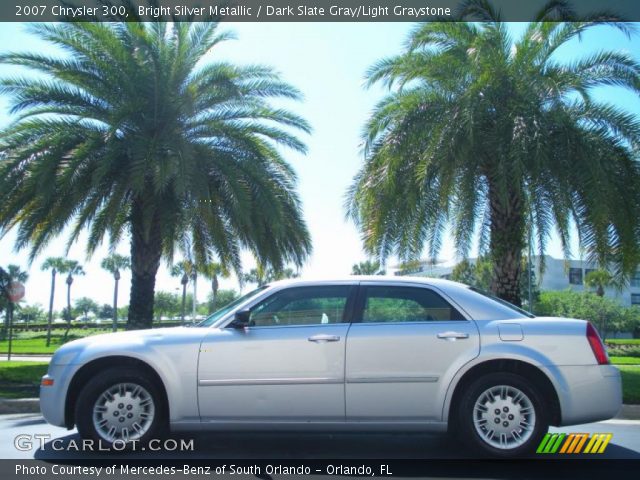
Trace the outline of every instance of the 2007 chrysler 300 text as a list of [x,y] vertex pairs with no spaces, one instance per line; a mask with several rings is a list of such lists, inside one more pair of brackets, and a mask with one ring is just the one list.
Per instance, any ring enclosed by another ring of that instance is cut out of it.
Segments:
[[337,281],[284,281],[261,287],[217,312],[195,327],[180,327],[107,334],[70,342],[55,352],[41,387],[41,409],[49,424],[78,428],[81,436],[104,442],[149,440],[166,429],[257,429],[441,431],[448,429],[484,453],[502,456],[520,455],[536,447],[549,425],[570,425],[612,418],[621,406],[620,372],[609,363],[606,351],[594,327],[582,320],[534,317],[517,308],[461,284],[444,280],[355,277]]

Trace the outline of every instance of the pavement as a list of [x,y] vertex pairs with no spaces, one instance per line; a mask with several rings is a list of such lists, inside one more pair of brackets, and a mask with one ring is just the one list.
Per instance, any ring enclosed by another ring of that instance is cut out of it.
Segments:
[[[48,469],[47,475],[39,475],[42,480],[62,478],[59,474],[49,475],[55,469],[85,469],[92,465],[119,466],[115,474],[104,477],[116,480],[127,480],[135,476],[131,469],[147,465],[157,468],[172,466],[179,471],[170,478],[210,479],[212,474],[218,477],[270,480],[294,478],[317,479],[345,479],[387,476],[390,471],[394,479],[413,478],[534,480],[602,478],[637,478],[637,467],[640,463],[640,420],[613,420],[564,428],[553,428],[552,432],[577,433],[610,433],[614,436],[602,455],[533,455],[529,458],[507,461],[476,458],[460,444],[441,434],[345,433],[338,434],[312,433],[211,433],[200,432],[174,434],[154,449],[149,448],[128,452],[86,451],[77,431],[48,425],[39,414],[17,415],[0,415],[0,459],[11,459],[0,461],[0,476],[8,480],[26,477],[18,471],[18,467]],[[266,473],[269,465],[311,469],[309,473],[277,474]],[[371,468],[373,473],[346,473],[335,468],[360,468]],[[86,480],[95,474],[81,474],[65,475],[70,479]],[[211,468],[211,473],[194,473],[198,468]],[[227,468],[220,475],[219,468]]]
[[[469,452],[451,441],[446,435],[435,434],[347,433],[341,434],[307,433],[186,433],[170,437],[178,447],[182,439],[187,445],[193,439],[193,451],[182,451],[175,449],[173,442],[168,442],[165,449],[128,452],[82,452],[78,447],[82,443],[77,431],[51,426],[38,414],[0,415],[0,458],[51,460],[72,462],[95,458],[140,459],[148,460],[193,459],[317,459],[325,458],[338,459],[473,459]],[[602,422],[559,428],[551,428],[551,432],[578,433],[613,433],[613,438],[603,454],[591,457],[602,459],[640,460],[640,421],[616,419]],[[588,458],[591,456],[582,454],[572,458]]]

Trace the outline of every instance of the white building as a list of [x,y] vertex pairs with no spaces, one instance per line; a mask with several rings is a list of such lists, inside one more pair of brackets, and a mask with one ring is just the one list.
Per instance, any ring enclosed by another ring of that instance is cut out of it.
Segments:
[[[580,292],[585,290],[584,281],[586,274],[598,267],[584,260],[570,260],[558,259],[545,255],[545,270],[541,276],[538,272],[540,257],[533,256],[534,271],[540,290],[564,290],[569,289]],[[397,266],[394,275],[404,275],[421,276],[437,278],[449,278],[457,262],[453,261],[439,261],[435,262],[421,261],[413,268],[401,271]],[[611,287],[605,289],[605,296],[618,300],[623,306],[640,305],[640,269],[635,274],[631,279],[629,285],[620,291]],[[474,263],[476,259],[470,259],[470,263]]]

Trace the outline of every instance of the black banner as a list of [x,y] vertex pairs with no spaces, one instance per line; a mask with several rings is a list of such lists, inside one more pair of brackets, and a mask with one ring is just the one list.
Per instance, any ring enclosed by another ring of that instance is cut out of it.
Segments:
[[499,479],[516,478],[520,479],[599,478],[635,478],[639,461],[589,460],[556,460],[540,459],[518,460],[401,460],[387,459],[339,460],[301,460],[287,459],[253,460],[232,459],[226,460],[172,460],[151,462],[138,460],[118,461],[112,458],[104,461],[72,461],[0,460],[0,476],[3,480],[14,479],[77,479],[118,480],[134,478],[210,478],[221,477],[269,479],[287,477],[342,478],[346,477],[361,478],[423,478],[428,477],[451,478],[494,478]]
[[[493,0],[489,2],[493,10],[490,15],[477,5],[483,2],[454,0],[185,0],[1,0],[0,5],[0,22],[100,21],[224,21],[247,22],[377,22],[480,21],[497,18],[501,21],[531,21],[537,19],[541,9],[549,0]],[[544,18],[549,21],[582,19],[640,21],[640,0],[570,0],[566,2],[555,2],[556,8]]]

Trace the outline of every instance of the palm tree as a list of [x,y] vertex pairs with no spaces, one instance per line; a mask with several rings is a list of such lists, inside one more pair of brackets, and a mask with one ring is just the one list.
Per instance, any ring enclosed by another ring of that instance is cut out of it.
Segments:
[[67,275],[66,279],[67,289],[67,302],[66,317],[67,323],[65,332],[64,336],[65,340],[68,336],[71,325],[72,316],[71,303],[71,287],[74,281],[74,276],[78,276],[85,275],[83,268],[77,261],[73,260],[65,260],[64,271]]
[[596,293],[599,297],[603,297],[605,293],[605,288],[614,285],[614,279],[610,272],[604,269],[597,269],[586,273],[584,282],[586,287],[596,289]]
[[5,339],[6,334],[6,330],[9,323],[10,313],[10,302],[8,297],[8,293],[7,289],[10,282],[7,272],[0,266],[0,312],[4,312],[4,321],[2,329],[0,333],[0,338]]
[[294,279],[300,277],[300,273],[289,267],[278,269],[267,269],[267,275],[268,281],[274,281],[288,279]]
[[266,266],[259,262],[258,262],[257,267],[252,269],[241,277],[244,282],[257,284],[258,286],[262,286],[270,282],[274,281],[299,277],[299,273],[288,267],[279,269],[274,269]]
[[5,286],[6,278],[6,273],[2,267],[0,267],[0,313],[4,312],[7,308],[8,304],[8,300],[6,297],[6,291],[5,293],[6,285]]
[[256,268],[251,269],[248,273],[246,273],[241,276],[240,286],[242,289],[243,283],[254,283],[260,286],[264,285],[270,280],[269,275],[264,266],[258,261]]
[[16,265],[11,264],[5,269],[0,268],[0,296],[4,305],[6,310],[5,319],[2,330],[2,338],[6,338],[6,333],[8,326],[12,321],[14,308],[14,302],[9,301],[9,295],[8,288],[12,283],[17,282],[24,283],[28,280],[29,274]]
[[130,258],[117,254],[112,254],[102,260],[101,267],[112,274],[114,278],[113,316],[113,324],[112,329],[115,333],[117,329],[118,315],[117,311],[118,305],[118,287],[121,276],[120,271],[131,268]]
[[271,106],[271,99],[301,99],[301,93],[282,81],[273,69],[258,65],[238,66],[222,61],[209,61],[211,48],[232,36],[219,32],[217,23],[132,22],[35,24],[29,27],[36,36],[65,50],[66,57],[54,57],[39,53],[9,53],[0,55],[1,64],[27,67],[39,75],[3,79],[0,85],[14,111],[21,114],[0,136],[0,235],[17,226],[17,249],[29,247],[31,260],[68,225],[73,223],[69,243],[88,229],[87,253],[91,255],[106,236],[112,249],[129,233],[132,277],[127,328],[151,327],[156,276],[162,257],[171,263],[182,236],[191,235],[195,262],[208,264],[214,256],[237,272],[241,270],[240,252],[244,249],[278,269],[288,262],[301,265],[312,249],[296,190],[296,175],[281,154],[280,145],[304,154],[306,148],[293,131],[310,132],[308,122],[284,108]]
[[88,313],[90,312],[97,313],[99,310],[99,305],[95,301],[90,298],[86,297],[81,297],[75,301],[75,307],[76,311],[79,311],[83,313],[85,323],[88,320]]
[[42,318],[44,316],[44,312],[40,304],[35,303],[37,304],[20,306],[18,312],[18,318],[24,321],[26,324],[30,322],[39,322]]
[[353,265],[351,273],[353,275],[385,275],[385,270],[381,269],[381,265],[379,261],[366,260]]
[[[376,107],[364,130],[365,162],[347,193],[347,211],[361,232],[366,252],[382,260],[394,253],[404,259],[417,258],[426,246],[434,259],[441,246],[443,233],[450,224],[458,256],[466,258],[475,238],[479,238],[480,255],[488,252],[493,266],[491,290],[500,297],[520,306],[521,258],[530,232],[542,256],[554,225],[569,256],[570,230],[575,225],[582,247],[593,252],[593,260],[604,266],[614,260],[620,275],[629,275],[640,261],[640,168],[636,160],[640,141],[640,123],[637,117],[592,96],[593,87],[616,85],[640,94],[640,65],[628,54],[606,50],[569,63],[561,63],[553,54],[570,40],[578,39],[597,22],[545,22],[563,13],[566,2],[550,1],[520,39],[514,40],[487,0],[466,1],[477,17],[481,13],[484,23],[434,22],[419,24],[409,37],[404,53],[378,62],[367,73],[368,85],[382,83],[392,90]],[[610,23],[613,27],[628,33],[634,28],[630,24]]]
[[221,263],[215,262],[210,262],[210,263],[198,266],[197,268],[202,275],[211,282],[211,301],[212,305],[215,305],[217,295],[219,288],[219,277],[224,278],[228,278],[230,275],[229,269]]
[[173,266],[170,272],[171,276],[180,278],[180,282],[182,286],[182,296],[181,317],[181,321],[185,323],[186,308],[187,286],[189,281],[193,276],[195,272],[195,267],[191,261],[187,260],[182,260]]
[[56,277],[57,273],[65,274],[66,260],[61,257],[48,257],[42,265],[41,267],[42,271],[51,270],[51,285],[49,307],[47,326],[46,347],[50,346],[53,315],[53,310],[55,287]]
[[157,322],[161,321],[163,316],[168,316],[172,319],[179,310],[180,308],[178,297],[177,295],[169,292],[157,291],[155,295],[155,313]]

